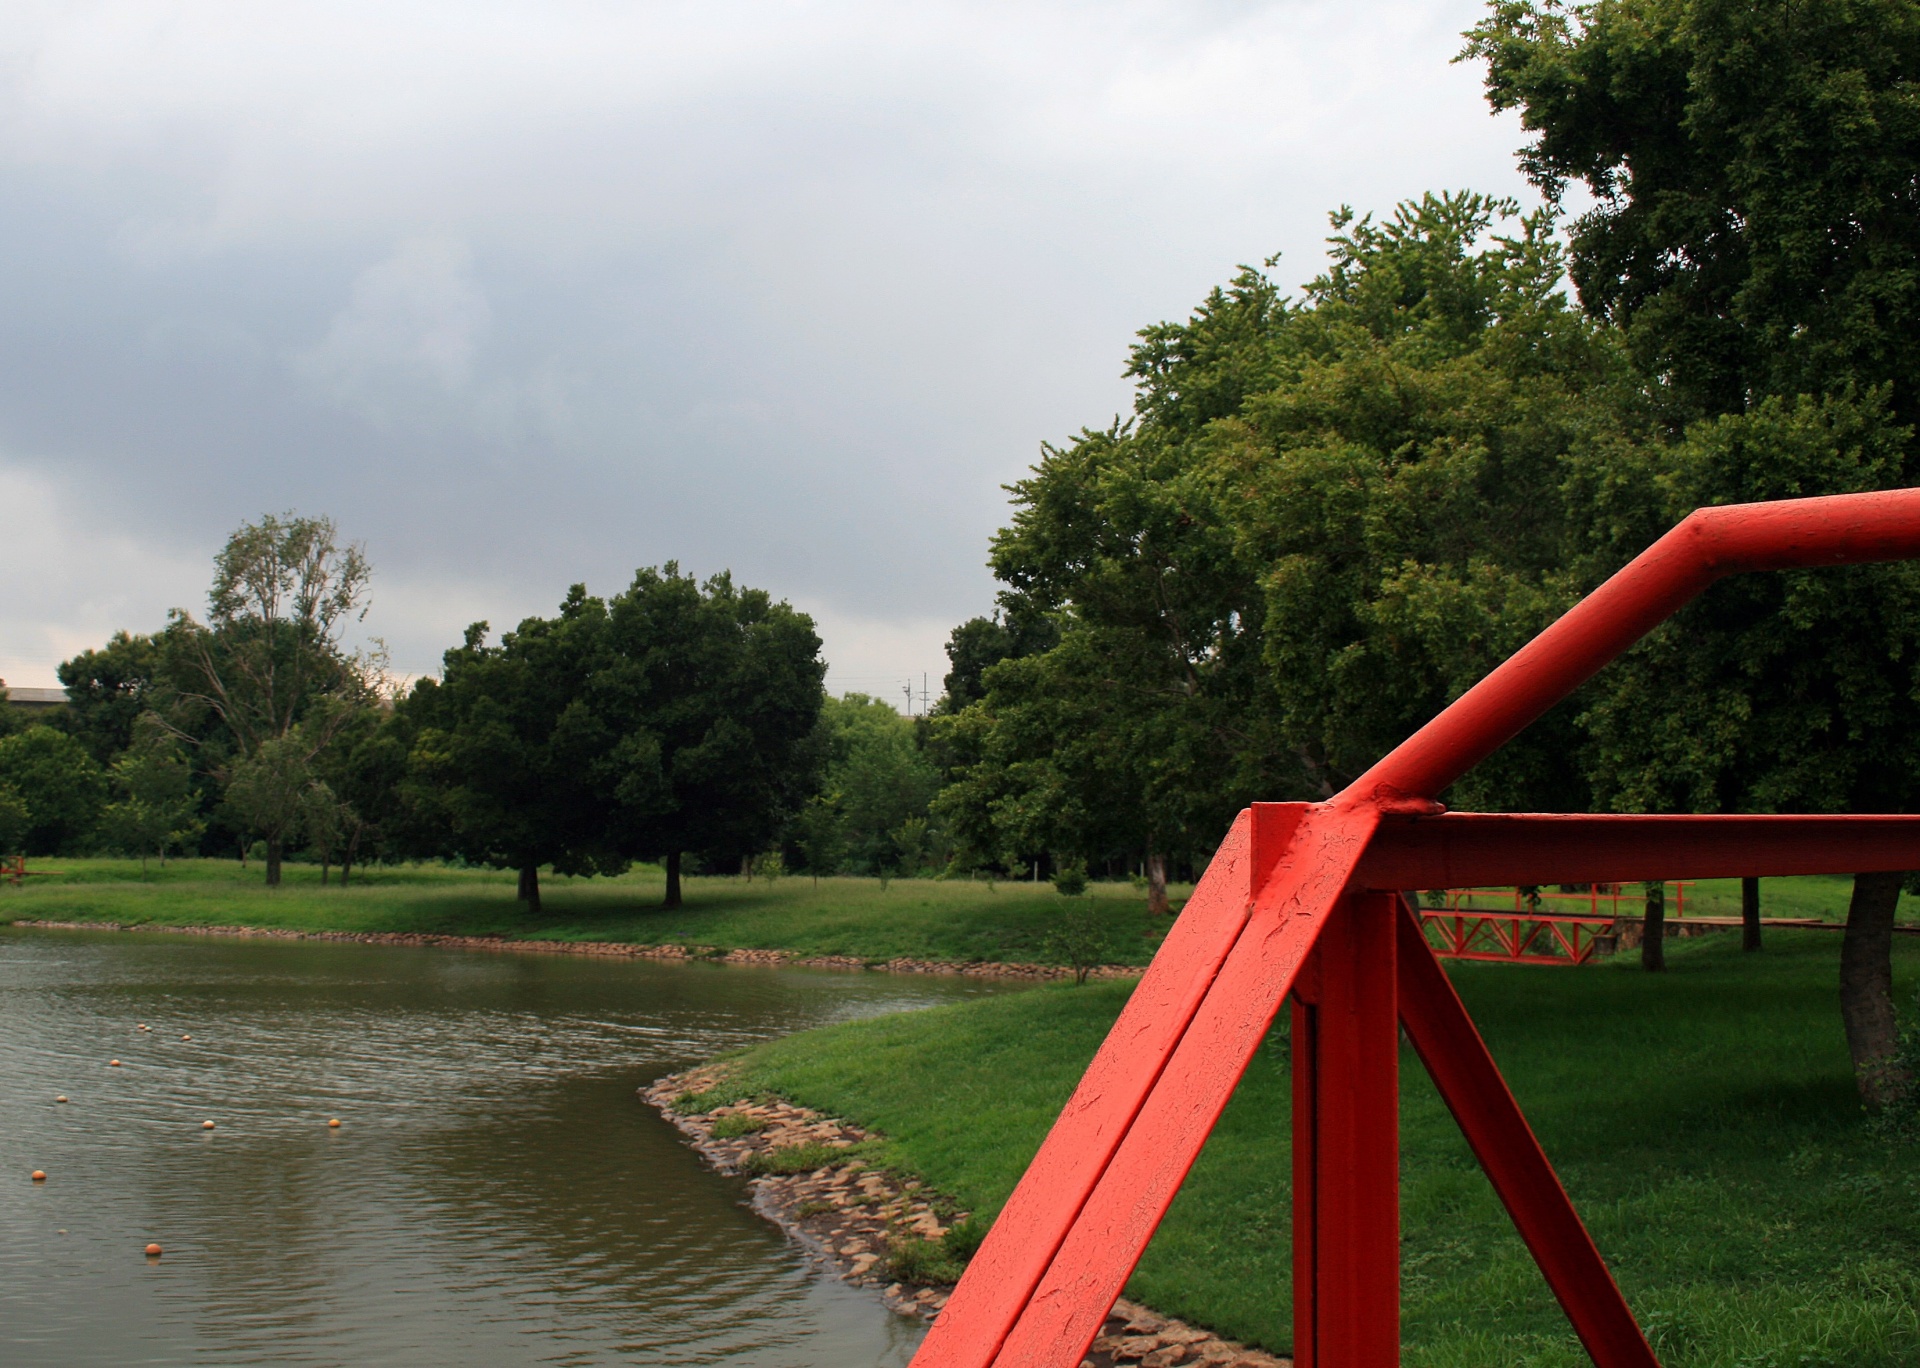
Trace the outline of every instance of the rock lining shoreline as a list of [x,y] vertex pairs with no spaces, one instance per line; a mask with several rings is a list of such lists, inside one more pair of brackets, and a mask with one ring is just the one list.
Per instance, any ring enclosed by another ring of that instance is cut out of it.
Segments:
[[[752,1208],[792,1237],[819,1265],[847,1282],[880,1290],[883,1301],[894,1312],[930,1321],[947,1305],[951,1284],[917,1286],[893,1279],[889,1261],[905,1240],[936,1243],[968,1215],[916,1180],[871,1165],[858,1155],[797,1173],[763,1173],[748,1180]],[[805,1146],[846,1151],[880,1137],[853,1124],[780,1099],[738,1101],[691,1114],[675,1107],[681,1097],[707,1093],[726,1082],[726,1068],[709,1064],[662,1078],[640,1090],[640,1095],[683,1133],[689,1144],[720,1172],[737,1175],[751,1171],[756,1157]],[[1290,1368],[1292,1361],[1234,1342],[1122,1299],[1116,1303],[1080,1368]],[[747,1133],[715,1137],[716,1124],[737,1117]]]
[[[461,935],[430,933],[320,931],[279,928],[21,919],[4,924],[37,929],[91,930],[310,941],[487,951],[497,953],[566,954],[676,962],[867,971],[1041,981],[1050,981],[1074,977],[1072,967],[1018,962],[958,962],[899,957],[882,961],[852,956],[806,956],[778,949],[730,949],[677,943],[655,944],[586,941],[518,940],[498,935]],[[1090,979],[1138,978],[1144,966],[1102,965],[1089,970]]]

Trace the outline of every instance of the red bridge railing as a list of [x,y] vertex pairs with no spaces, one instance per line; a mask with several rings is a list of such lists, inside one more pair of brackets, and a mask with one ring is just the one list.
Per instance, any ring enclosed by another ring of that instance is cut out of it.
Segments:
[[[1617,935],[1621,919],[1638,921],[1644,910],[1643,896],[1618,883],[1594,883],[1577,892],[1523,887],[1426,890],[1410,895],[1429,946],[1440,958],[1577,967],[1592,961]],[[1666,909],[1677,925],[1686,919],[1686,891],[1693,881],[1670,881],[1673,892]]]
[[1718,578],[1737,572],[1920,558],[1920,489],[1698,510],[1333,799],[1318,804],[1257,804],[1242,813],[914,1359],[916,1368],[1070,1368],[1079,1364],[1283,1002],[1292,1000],[1295,1361],[1299,1368],[1384,1368],[1399,1363],[1398,1043],[1403,1026],[1593,1360],[1601,1368],[1648,1368],[1657,1361],[1399,890],[1899,870],[1920,867],[1920,817],[1697,817],[1447,813],[1433,797]]

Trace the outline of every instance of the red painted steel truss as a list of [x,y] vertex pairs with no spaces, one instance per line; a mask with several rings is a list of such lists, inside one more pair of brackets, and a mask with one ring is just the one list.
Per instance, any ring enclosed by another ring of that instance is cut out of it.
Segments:
[[[1632,907],[1635,903],[1619,883],[1591,882],[1581,891],[1550,891],[1537,888],[1426,890],[1415,904],[1428,945],[1440,958],[1575,967],[1590,962],[1618,928],[1624,896]],[[1686,891],[1692,881],[1676,880],[1667,906],[1670,919],[1676,924],[1685,921]],[[1488,900],[1510,901],[1511,909],[1485,906]]]
[[1588,963],[1599,951],[1602,938],[1614,931],[1615,918],[1499,911],[1470,908],[1422,909],[1417,913],[1428,945],[1438,957],[1496,962],[1576,966]]
[[1694,817],[1447,813],[1433,797],[1719,577],[1738,572],[1920,558],[1920,489],[1698,510],[1337,796],[1321,804],[1257,804],[1239,817],[913,1362],[917,1368],[1070,1368],[1080,1362],[1284,1001],[1292,1000],[1295,1359],[1300,1368],[1386,1368],[1399,1362],[1398,1037],[1403,1027],[1598,1368],[1650,1368],[1657,1360],[1399,890],[1890,870],[1920,867],[1920,817]]

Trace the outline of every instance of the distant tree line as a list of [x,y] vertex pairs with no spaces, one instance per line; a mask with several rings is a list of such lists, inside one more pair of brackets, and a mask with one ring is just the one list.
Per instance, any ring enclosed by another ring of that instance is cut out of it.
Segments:
[[330,520],[285,515],[240,528],[217,558],[206,621],[180,610],[154,635],[121,634],[59,667],[69,702],[43,720],[0,707],[0,850],[42,855],[109,849],[162,860],[179,851],[260,852],[265,882],[278,885],[289,851],[319,862],[324,884],[337,864],[343,884],[364,859],[442,858],[517,870],[520,896],[537,910],[541,868],[564,874],[616,873],[640,858],[662,862],[674,905],[684,863],[733,868],[773,845],[819,789],[823,663],[810,619],[723,574],[700,584],[673,565],[640,571],[625,592],[603,601],[575,586],[552,618],[529,618],[491,644],[481,622],[445,657],[441,676],[394,689],[380,653],[345,649],[345,629],[364,615],[370,570],[358,547],[341,544]]

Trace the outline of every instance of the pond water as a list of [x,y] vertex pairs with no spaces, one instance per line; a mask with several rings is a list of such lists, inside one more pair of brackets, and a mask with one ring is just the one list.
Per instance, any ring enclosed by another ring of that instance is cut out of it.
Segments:
[[10,1365],[309,1364],[313,1365],[736,1364],[751,1368],[905,1364],[921,1328],[887,1312],[873,1294],[826,1279],[782,1235],[743,1206],[744,1184],[712,1173],[634,1091],[654,1078],[727,1049],[810,1026],[1006,990],[968,980],[159,935],[0,930],[0,1360]]

